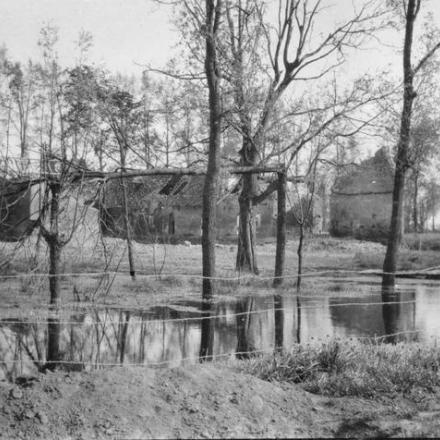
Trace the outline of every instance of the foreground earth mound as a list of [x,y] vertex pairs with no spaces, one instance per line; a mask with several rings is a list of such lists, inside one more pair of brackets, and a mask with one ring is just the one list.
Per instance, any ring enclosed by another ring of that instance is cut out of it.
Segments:
[[180,438],[294,437],[431,436],[440,434],[440,400],[434,395],[424,411],[402,398],[390,398],[385,396],[378,401],[350,398],[328,398],[307,393],[298,385],[270,383],[240,372],[234,367],[216,364],[206,364],[170,369],[124,368],[79,373],[60,371],[28,378],[19,378],[13,383],[0,383],[0,438],[47,439]]

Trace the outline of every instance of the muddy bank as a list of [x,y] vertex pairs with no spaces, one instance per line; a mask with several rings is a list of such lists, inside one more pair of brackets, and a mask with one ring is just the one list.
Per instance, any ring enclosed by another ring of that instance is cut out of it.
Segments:
[[307,393],[299,385],[271,383],[240,372],[236,365],[204,364],[173,369],[117,368],[101,371],[74,373],[61,371],[19,380],[14,384],[4,382],[0,384],[0,439],[16,438],[29,439],[38,438],[55,439],[171,438],[306,437],[437,436],[440,432],[440,393],[420,397],[420,402],[408,401],[399,396],[389,397],[384,396],[374,400],[355,398],[330,398]]

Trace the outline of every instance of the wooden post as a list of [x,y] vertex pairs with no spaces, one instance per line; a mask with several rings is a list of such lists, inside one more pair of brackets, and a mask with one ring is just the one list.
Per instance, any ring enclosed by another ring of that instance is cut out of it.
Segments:
[[277,233],[276,250],[275,269],[273,285],[274,287],[278,287],[283,283],[283,279],[285,256],[286,234],[286,191],[287,177],[285,171],[278,172],[277,207]]

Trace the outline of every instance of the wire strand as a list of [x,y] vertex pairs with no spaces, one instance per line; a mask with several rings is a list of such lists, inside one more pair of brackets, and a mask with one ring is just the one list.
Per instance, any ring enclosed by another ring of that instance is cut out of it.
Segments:
[[[271,308],[235,313],[230,313],[215,315],[208,315],[209,311],[196,310],[203,316],[183,318],[163,319],[150,319],[143,321],[133,321],[128,325],[142,325],[146,323],[168,323],[194,321],[198,321],[225,318],[232,318],[240,316],[246,316],[281,311],[285,312],[289,311],[319,309],[325,308],[355,306],[360,305],[365,306],[403,304],[416,304],[415,300],[410,301],[371,302],[367,303],[360,302],[354,303],[328,304],[323,304],[315,306],[294,306],[290,308]],[[37,324],[44,325],[48,324],[47,320],[31,321],[13,320],[1,321],[0,319],[0,325],[28,325]],[[69,325],[84,325],[84,322],[70,321],[60,321],[56,320],[56,324]],[[101,321],[92,321],[85,324],[90,326],[104,323]],[[127,322],[126,320],[115,322],[118,324]],[[54,316],[50,316],[49,319],[57,319]],[[191,310],[192,314],[197,311]]]
[[[328,274],[352,274],[376,276],[389,275],[415,275],[436,269],[440,269],[439,265],[418,270],[414,270],[390,272],[385,272],[373,269],[361,270],[329,269],[329,270],[305,272],[299,275],[297,274],[278,276],[272,276],[260,277],[252,274],[229,277],[224,276],[208,277],[198,274],[176,273],[175,272],[169,273],[154,274],[137,271],[135,276],[141,276],[147,278],[156,278],[159,282],[161,278],[170,277],[193,278],[204,280],[207,279],[215,281],[241,281],[249,279],[253,280],[268,281],[276,279],[295,279],[299,277],[305,277],[320,276]],[[17,279],[31,277],[83,277],[98,276],[121,275],[130,277],[129,272],[106,271],[108,272],[78,272],[54,274],[42,273],[25,273],[10,275],[0,275],[0,279]],[[440,278],[440,273],[432,275],[438,275]]]
[[[93,362],[69,360],[43,361],[42,360],[36,361],[42,365],[40,366],[54,364],[71,366],[74,365],[89,366],[98,368],[99,367],[156,367],[165,366],[174,363],[182,364],[186,362],[192,362],[197,361],[201,362],[208,359],[214,361],[220,358],[224,358],[242,356],[249,356],[257,354],[272,354],[276,353],[277,347],[273,347],[269,349],[265,349],[215,354],[211,354],[204,356],[195,356],[178,359],[171,359],[166,361],[156,362],[137,362],[133,363],[109,362]],[[362,336],[352,338],[348,337],[344,340],[364,340],[375,341],[403,335],[420,333],[422,330],[408,330],[377,336]],[[10,360],[0,360],[0,364],[5,365],[19,363],[23,363],[23,359],[12,359]],[[324,340],[314,340],[314,342],[321,342]]]

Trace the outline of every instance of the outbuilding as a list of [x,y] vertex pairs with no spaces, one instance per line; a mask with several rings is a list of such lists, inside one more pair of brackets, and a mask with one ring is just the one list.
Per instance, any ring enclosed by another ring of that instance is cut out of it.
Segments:
[[375,155],[357,165],[351,165],[336,179],[330,197],[330,233],[335,236],[353,236],[361,239],[382,240],[388,235],[391,215],[394,168],[393,162],[386,148],[380,148]]

